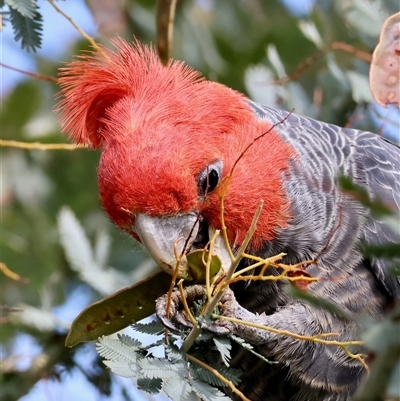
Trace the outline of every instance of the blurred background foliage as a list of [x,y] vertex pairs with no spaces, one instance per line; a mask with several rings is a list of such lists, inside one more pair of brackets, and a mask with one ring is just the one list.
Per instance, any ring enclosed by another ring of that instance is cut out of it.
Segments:
[[[14,280],[1,273],[1,353],[2,363],[0,399],[5,401],[69,399],[77,394],[66,385],[72,376],[79,387],[80,400],[124,399],[135,400],[147,397],[134,393],[131,383],[110,377],[93,351],[93,343],[70,350],[63,346],[69,324],[85,306],[122,287],[149,275],[155,268],[132,239],[116,230],[106,218],[99,203],[96,182],[96,168],[100,152],[84,150],[31,150],[1,147],[1,261],[11,270],[27,280]],[[373,102],[368,86],[369,58],[377,42],[381,26],[389,15],[399,11],[399,0],[307,0],[179,0],[177,4],[172,55],[199,70],[209,79],[220,82],[245,93],[254,100],[340,125],[368,129],[399,142],[399,115],[396,109],[383,109]],[[57,83],[24,76],[22,80],[2,93],[1,139],[27,142],[60,143],[66,141],[60,135],[54,110]],[[120,35],[131,41],[133,35],[145,43],[156,43],[156,0],[88,0],[81,6],[89,9],[99,28],[95,40],[108,45],[108,38]],[[66,47],[53,26],[54,36],[65,54],[58,60],[30,53],[38,74],[55,77],[61,64],[89,46],[83,37]],[[7,18],[11,1],[1,1],[4,29],[10,31],[11,25]],[[75,249],[75,261],[68,257],[68,249]],[[3,54],[2,62],[7,63],[7,54]],[[66,2],[58,1],[61,10]],[[65,234],[61,242],[59,230]],[[49,23],[44,18],[43,29]]]

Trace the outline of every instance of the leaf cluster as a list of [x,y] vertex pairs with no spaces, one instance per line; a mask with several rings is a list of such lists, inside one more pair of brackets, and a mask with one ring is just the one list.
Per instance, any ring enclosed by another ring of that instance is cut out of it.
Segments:
[[1,0],[0,5],[2,9],[6,4],[8,7],[8,11],[1,11],[1,15],[3,16],[3,21],[9,20],[13,28],[16,42],[21,41],[21,47],[29,52],[30,51],[36,52],[37,49],[41,47],[42,39],[43,20],[36,0]]
[[[98,339],[97,350],[101,357],[105,359],[104,363],[115,373],[121,376],[135,379],[139,389],[151,394],[162,394],[175,401],[189,400],[226,401],[230,399],[218,389],[227,385],[211,372],[195,362],[197,358],[193,357],[189,360],[179,347],[180,339],[172,334],[161,337],[164,328],[158,320],[145,324],[136,324],[132,327],[137,331],[149,335],[158,335],[157,341],[145,346],[139,341],[125,334],[118,334],[116,338],[104,336]],[[219,352],[222,362],[214,368],[227,380],[234,384],[240,383],[239,372],[226,366],[230,358],[231,345],[228,339],[220,339],[214,338],[215,349]],[[209,346],[205,343],[196,343],[195,352],[196,356],[206,355]],[[164,351],[164,357],[156,357],[151,349],[162,346]],[[199,359],[199,363],[205,363]]]

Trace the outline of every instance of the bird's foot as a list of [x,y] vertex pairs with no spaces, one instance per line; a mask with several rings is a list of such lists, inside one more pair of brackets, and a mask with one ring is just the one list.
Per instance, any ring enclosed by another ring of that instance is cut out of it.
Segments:
[[[234,332],[234,328],[235,324],[223,319],[210,320],[210,318],[202,316],[200,312],[206,299],[206,288],[201,285],[194,285],[185,288],[183,292],[187,304],[195,320],[198,327],[212,332],[218,335],[228,335]],[[171,300],[169,308],[169,313],[167,313],[168,295],[164,295],[156,300],[156,313],[158,317],[167,328],[175,332],[179,332],[193,327],[193,321],[189,317],[184,307],[180,291],[174,291],[171,296]],[[235,317],[238,304],[236,300],[233,292],[230,288],[226,288],[218,304],[218,311],[221,316]]]
[[[213,314],[221,317],[212,319],[201,314],[202,306],[206,298],[206,290],[204,286],[200,285],[193,285],[184,289],[184,296],[191,312],[193,318],[189,318],[182,301],[181,293],[178,290],[172,293],[169,309],[169,315],[167,311],[168,295],[164,295],[156,300],[156,312],[158,317],[167,328],[174,332],[180,332],[192,328],[194,319],[196,326],[200,328],[221,336],[226,336],[232,334],[240,337],[244,340],[253,344],[262,344],[268,342],[271,334],[267,331],[254,326],[254,324],[261,325],[265,324],[268,318],[265,314],[260,315],[250,312],[238,304],[233,292],[229,287],[225,289],[223,294],[218,304],[218,313]],[[244,322],[233,322],[223,318],[225,317],[237,319]]]

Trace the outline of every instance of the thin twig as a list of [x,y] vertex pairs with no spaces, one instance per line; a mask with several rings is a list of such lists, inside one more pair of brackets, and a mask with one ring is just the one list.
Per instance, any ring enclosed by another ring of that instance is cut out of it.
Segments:
[[221,231],[217,230],[216,230],[210,242],[208,255],[206,263],[206,283],[207,299],[211,299],[211,291],[212,293],[210,282],[210,272],[212,259],[214,251],[214,248],[215,242]]
[[182,254],[178,254],[177,247],[178,242],[182,240],[182,238],[179,238],[175,241],[174,246],[174,254],[176,261],[175,269],[174,270],[171,281],[170,287],[168,291],[167,303],[166,308],[166,316],[169,320],[170,316],[170,309],[172,301],[172,297],[173,289],[174,289],[179,269],[183,255]]
[[157,28],[157,48],[160,60],[165,66],[169,60],[172,47],[174,22],[175,13],[177,0],[159,0],[157,6],[156,20]]
[[347,53],[352,54],[356,57],[361,59],[367,62],[371,63],[372,59],[372,55],[371,54],[356,48],[344,42],[334,42],[325,46],[307,58],[298,65],[293,72],[284,77],[271,81],[270,84],[276,85],[280,85],[297,80],[308,68],[327,53],[333,50],[339,50]]
[[66,14],[55,4],[54,0],[48,0],[48,1],[55,9],[58,13],[59,13],[71,23],[71,24],[81,35],[83,37],[89,42],[94,49],[100,52],[102,52],[101,48],[99,46],[95,41],[94,38],[93,38],[80,28],[73,20],[73,19]]
[[192,324],[196,327],[197,323],[195,319],[190,310],[185,297],[183,286],[183,279],[182,279],[178,282],[178,286],[180,293],[183,306]]
[[6,276],[15,281],[16,281],[24,283],[29,283],[29,279],[21,276],[9,269],[4,263],[0,262],[0,271]]
[[60,143],[61,144],[45,144],[37,142],[23,142],[11,140],[6,140],[0,139],[0,146],[4,147],[8,147],[25,149],[48,150],[70,150],[82,149],[86,147],[80,145]]
[[0,62],[0,66],[17,72],[34,78],[41,80],[53,82],[57,83],[58,81],[58,79],[56,77],[48,76],[30,72],[13,67]]
[[365,369],[368,370],[368,365],[365,363],[363,354],[354,354],[350,352],[347,348],[348,346],[357,345],[363,345],[365,342],[356,340],[352,341],[348,341],[326,340],[322,337],[329,337],[338,336],[338,333],[325,333],[317,334],[313,336],[307,336],[301,335],[285,330],[280,330],[272,327],[246,321],[226,316],[213,314],[210,316],[214,319],[221,319],[229,321],[237,324],[244,325],[271,332],[276,334],[285,336],[304,341],[308,341],[325,345],[337,346],[341,348],[349,357],[359,360]]
[[[254,216],[250,227],[245,238],[239,250],[238,256],[234,260],[231,264],[226,276],[216,287],[215,294],[212,298],[208,298],[206,308],[202,315],[207,317],[211,315],[222,296],[228,284],[227,284],[241,260],[242,256],[241,255],[247,247],[256,229],[257,222],[262,210],[263,205],[263,201],[261,200]],[[195,326],[191,331],[185,340],[182,347],[183,351],[187,352],[201,332],[200,328]]]

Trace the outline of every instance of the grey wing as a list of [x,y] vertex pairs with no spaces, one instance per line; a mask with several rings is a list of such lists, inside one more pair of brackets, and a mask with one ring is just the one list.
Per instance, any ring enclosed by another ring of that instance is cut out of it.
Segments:
[[[365,188],[372,199],[379,199],[393,211],[392,228],[382,219],[371,217],[363,227],[362,238],[368,244],[400,244],[400,147],[373,133],[353,129],[343,128],[330,124],[320,122],[310,118],[301,116],[281,110],[274,109],[254,102],[249,103],[258,117],[267,120],[281,128],[289,136],[299,137],[307,133],[313,135],[318,139],[329,142],[329,148],[336,163],[341,166],[340,173],[349,176]],[[371,266],[377,278],[392,296],[400,297],[400,280],[388,272],[389,264],[384,258],[371,261]]]
[[[371,217],[365,225],[363,231],[364,241],[368,244],[382,245],[389,244],[397,244],[400,248],[400,148],[396,145],[376,135],[366,132],[349,130],[355,137],[355,143],[358,148],[357,157],[364,174],[366,182],[365,187],[368,191],[371,199],[378,199],[384,203],[387,207],[393,211],[393,216],[388,216],[386,221],[379,217]],[[390,265],[389,261],[381,258],[372,261],[372,267],[376,276],[392,296],[400,297],[400,278],[392,275],[387,271]]]

